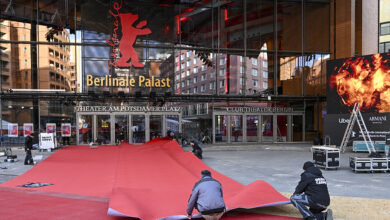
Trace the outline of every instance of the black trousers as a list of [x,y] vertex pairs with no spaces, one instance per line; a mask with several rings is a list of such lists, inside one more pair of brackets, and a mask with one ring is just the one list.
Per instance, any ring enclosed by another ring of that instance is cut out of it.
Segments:
[[26,150],[26,155],[24,163],[25,165],[32,164],[33,164],[33,160],[31,150]]

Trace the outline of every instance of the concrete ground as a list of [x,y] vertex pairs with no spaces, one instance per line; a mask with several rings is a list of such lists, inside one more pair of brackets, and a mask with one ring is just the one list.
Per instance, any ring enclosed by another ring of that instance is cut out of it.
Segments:
[[[269,183],[280,192],[286,196],[289,197],[294,190],[299,180],[302,171],[302,166],[305,161],[312,160],[312,154],[310,150],[311,145],[307,144],[275,144],[271,145],[231,145],[227,146],[221,145],[203,146],[203,150],[204,162],[213,169],[243,184],[248,184],[256,180],[260,179]],[[337,170],[322,170],[324,176],[327,180],[330,194],[331,194],[331,207],[334,211],[335,219],[390,219],[390,189],[388,185],[390,181],[390,173],[353,173],[349,167],[349,156],[367,156],[367,153],[355,153],[349,152],[341,155],[341,167]],[[5,167],[8,169],[0,169],[0,183],[5,182],[29,170],[32,166],[24,164],[25,151],[21,148],[14,148],[13,153],[17,155],[19,160],[13,163],[7,162],[3,162],[5,157],[0,157],[0,167]],[[299,212],[291,205],[286,206],[267,208],[255,211],[261,213],[300,217]],[[40,152],[34,149],[33,156],[42,155],[44,160],[53,152]],[[184,151],[191,151],[191,147],[184,147]]]

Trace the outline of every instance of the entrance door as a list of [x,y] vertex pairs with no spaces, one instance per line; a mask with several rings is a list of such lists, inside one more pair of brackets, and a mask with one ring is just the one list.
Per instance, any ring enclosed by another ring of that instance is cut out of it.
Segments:
[[79,144],[88,144],[92,142],[93,142],[93,116],[91,115],[80,115],[78,119],[78,123],[79,137],[78,136]]
[[97,134],[96,141],[100,144],[110,144],[111,142],[111,126],[110,115],[97,115],[97,124],[96,128],[97,130]]
[[273,115],[262,115],[262,132],[261,130],[262,136],[262,142],[273,142]]
[[231,117],[230,121],[231,125],[231,142],[242,142],[243,140],[243,116],[239,115],[235,115],[233,116],[229,116]]
[[246,121],[247,125],[246,126],[247,131],[246,132],[247,138],[247,142],[257,142],[258,140],[258,130],[259,116],[252,115],[248,115],[247,117],[246,115]]
[[293,141],[302,141],[302,137],[303,127],[302,123],[303,117],[302,115],[293,115],[292,123],[293,137]]
[[280,142],[286,142],[288,139],[288,126],[289,128],[288,121],[288,116],[286,115],[277,115],[277,141]]
[[115,141],[116,143],[120,143],[123,141],[124,141],[128,142],[129,140],[128,136],[129,132],[128,127],[128,115],[115,115]]
[[154,140],[152,139],[159,137],[163,137],[162,130],[162,115],[150,115],[150,124],[149,122],[150,128],[150,140]]
[[131,127],[132,135],[132,142],[133,144],[140,143],[145,143],[145,115],[132,115],[131,119],[132,121],[132,129]]

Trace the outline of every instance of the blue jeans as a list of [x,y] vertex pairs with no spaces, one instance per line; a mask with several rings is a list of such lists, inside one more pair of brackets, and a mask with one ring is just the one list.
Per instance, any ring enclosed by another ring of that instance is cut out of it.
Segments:
[[[314,218],[318,220],[325,220],[326,218],[326,213],[321,212],[327,208],[327,207],[318,203],[313,202],[310,198],[310,196],[303,194],[294,194],[290,199],[293,205],[299,210],[302,215],[304,219],[309,218]],[[308,205],[310,209],[307,208]]]

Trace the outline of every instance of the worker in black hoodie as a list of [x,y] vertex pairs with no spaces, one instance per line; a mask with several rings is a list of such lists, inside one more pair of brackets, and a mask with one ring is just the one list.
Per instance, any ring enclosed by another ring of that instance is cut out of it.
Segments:
[[[326,179],[322,176],[322,172],[309,161],[305,162],[303,167],[304,171],[301,175],[301,180],[296,188],[294,193],[290,199],[292,203],[300,212],[303,216],[303,219],[326,220],[333,220],[332,211],[330,208],[327,212],[321,212],[328,208],[330,203],[330,199],[328,191]],[[310,209],[306,208],[307,205]]]

